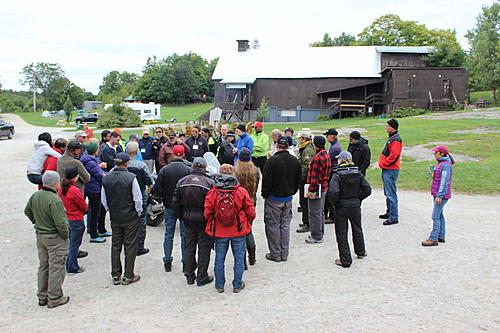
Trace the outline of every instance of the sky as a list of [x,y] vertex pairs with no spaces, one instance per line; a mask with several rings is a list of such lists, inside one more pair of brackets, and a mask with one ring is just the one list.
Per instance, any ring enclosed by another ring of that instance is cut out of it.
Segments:
[[30,0],[18,1],[0,0],[0,82],[4,89],[28,90],[18,82],[23,77],[19,73],[26,64],[40,62],[59,63],[70,80],[86,90],[97,93],[103,77],[112,70],[140,73],[148,58],[154,55],[162,59],[173,53],[182,54],[194,51],[209,60],[236,50],[236,39],[259,40],[260,48],[276,48],[284,51],[308,46],[311,42],[322,39],[324,32],[334,36],[344,32],[355,35],[359,33],[375,19],[386,14],[397,14],[404,20],[413,20],[430,28],[455,29],[460,43],[465,49],[468,45],[464,36],[468,29],[472,29],[483,5],[491,5],[494,1],[478,0],[351,0],[254,0],[250,1],[228,0],[165,0],[119,1],[111,0],[61,1],[57,0],[35,1]]

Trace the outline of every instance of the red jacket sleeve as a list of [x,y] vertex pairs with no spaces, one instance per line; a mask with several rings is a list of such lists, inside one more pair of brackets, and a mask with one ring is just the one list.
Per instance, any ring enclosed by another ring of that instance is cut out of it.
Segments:
[[395,164],[400,157],[401,156],[402,148],[402,143],[398,141],[394,141],[389,144],[389,147],[390,155],[385,158],[381,166],[382,167],[390,167],[390,166]]
[[58,159],[52,156],[48,156],[45,161],[44,166],[44,172],[47,171],[57,171],[57,163]]
[[72,192],[72,198],[81,212],[86,213],[88,210],[88,206],[84,198],[83,197],[81,190],[75,187],[75,191]]
[[253,221],[256,217],[255,207],[253,201],[250,197],[247,191],[243,188],[241,188],[245,191],[242,191],[243,195],[243,205],[242,207],[245,212],[247,219],[249,223]]
[[210,221],[215,213],[214,206],[214,191],[212,188],[207,194],[204,205],[204,216],[206,221]]

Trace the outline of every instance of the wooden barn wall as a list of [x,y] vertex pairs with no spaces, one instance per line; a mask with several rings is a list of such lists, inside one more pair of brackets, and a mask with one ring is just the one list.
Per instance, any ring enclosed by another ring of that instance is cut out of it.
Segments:
[[397,53],[382,53],[381,58],[381,68],[382,70],[388,67],[424,67],[425,65],[421,58],[424,54]]

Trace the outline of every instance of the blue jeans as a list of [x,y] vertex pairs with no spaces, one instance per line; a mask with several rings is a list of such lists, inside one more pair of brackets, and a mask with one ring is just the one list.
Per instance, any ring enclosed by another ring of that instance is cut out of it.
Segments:
[[147,224],[146,221],[147,198],[145,193],[143,191],[142,195],[143,207],[142,205],[143,210],[140,217],[139,223],[138,238],[137,236],[138,246],[137,251],[142,253],[145,249],[146,227]]
[[384,194],[386,196],[386,200],[387,212],[389,216],[389,221],[399,221],[398,210],[397,184],[397,182],[400,170],[398,169],[394,170],[388,169],[382,169],[382,178],[383,182]]
[[428,240],[438,241],[438,238],[445,239],[445,218],[443,214],[443,210],[446,203],[447,203],[448,199],[442,199],[442,203],[437,205],[435,201],[436,197],[433,197],[434,202],[434,206],[432,214],[433,224],[433,228]]
[[66,269],[68,273],[75,273],[80,267],[77,261],[77,257],[79,252],[79,248],[81,244],[83,235],[85,231],[85,226],[83,220],[69,220],[69,228],[70,234],[69,251],[66,265]]
[[36,185],[40,185],[41,186],[43,185],[42,180],[42,175],[32,174],[28,175],[27,176],[28,180],[32,183]]
[[[175,233],[176,223],[177,218],[174,214],[172,208],[165,208],[164,214],[165,218],[165,227],[164,244],[163,242],[164,250],[164,255],[163,259],[164,263],[172,262],[173,258],[172,255],[173,245],[173,241]],[[181,245],[181,261],[184,256],[184,249],[185,231],[184,222],[179,218],[180,229]]]
[[244,265],[246,249],[246,243],[245,236],[240,237],[222,238],[216,238],[215,243],[215,250],[216,254],[214,271],[215,275],[215,288],[223,288],[225,284],[225,259],[230,243],[234,259],[233,272],[234,276],[232,284],[234,288],[240,288],[243,282],[242,279],[244,271]]

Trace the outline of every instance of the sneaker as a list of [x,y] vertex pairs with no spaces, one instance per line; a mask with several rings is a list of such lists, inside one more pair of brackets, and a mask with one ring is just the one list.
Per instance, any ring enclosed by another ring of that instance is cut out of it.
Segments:
[[425,247],[433,246],[437,246],[439,243],[438,241],[434,241],[427,239],[429,240],[423,241],[422,240],[421,245]]
[[103,243],[107,240],[103,237],[97,237],[95,238],[90,238],[90,242],[93,243]]
[[308,244],[319,244],[324,242],[324,239],[317,240],[313,238],[310,236],[304,241]]
[[172,268],[172,262],[165,262],[164,265],[165,272],[171,272]]
[[106,232],[104,233],[98,233],[98,236],[101,237],[110,237],[112,236],[112,232]]
[[69,276],[85,272],[85,268],[82,266],[80,266],[78,270],[74,272],[68,272],[67,275],[69,275]]
[[359,259],[362,259],[366,257],[367,256],[367,252],[365,251],[366,252],[362,255],[357,255],[358,260]]
[[88,256],[88,252],[84,251],[79,251],[78,255],[77,256],[78,259],[87,257]]
[[335,265],[340,266],[344,268],[349,268],[350,266],[351,265],[347,266],[343,265],[340,259],[336,259],[335,261]]
[[445,239],[443,238],[438,238],[438,242],[441,243],[445,243]]
[[145,248],[141,251],[138,251],[136,255],[139,256],[149,253],[151,251],[147,248]]
[[62,296],[59,301],[55,302],[50,302],[50,300],[47,304],[48,308],[54,308],[63,305],[67,304],[69,302],[70,298],[69,296]]
[[297,233],[306,233],[310,232],[309,226],[303,225],[305,226],[303,226],[296,230]]
[[287,257],[281,257],[281,261],[286,262],[287,261]]
[[47,305],[48,302],[47,299],[39,299],[38,301],[38,305],[40,306],[44,306]]
[[197,276],[194,275],[190,276],[186,276],[188,286],[189,285],[193,285],[195,283],[196,277]]
[[212,276],[208,276],[207,278],[201,281],[197,281],[197,286],[199,286],[200,287],[210,283],[214,281],[214,278]]
[[383,219],[388,219],[389,218],[389,214],[387,213],[383,214],[378,216],[380,217],[378,218]]
[[400,222],[397,220],[393,221],[389,220],[387,220],[383,222],[383,225],[390,225],[397,224]]
[[216,287],[214,288],[216,289],[218,293],[224,293],[225,289],[224,291],[224,288],[220,288]]
[[265,256],[266,259],[272,261],[276,262],[280,262],[281,260],[281,258],[279,258],[271,257],[273,256],[269,253],[268,252]]
[[125,276],[122,280],[122,285],[128,285],[132,283],[134,283],[140,280],[140,275],[136,274],[133,274],[135,275],[131,278],[126,278]]
[[245,288],[246,285],[244,281],[243,281],[240,287],[238,288],[233,288],[233,293],[238,293]]
[[113,277],[113,279],[112,277],[113,285],[121,285],[122,281],[120,276],[116,276],[118,277]]

